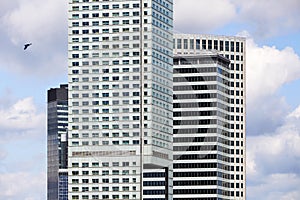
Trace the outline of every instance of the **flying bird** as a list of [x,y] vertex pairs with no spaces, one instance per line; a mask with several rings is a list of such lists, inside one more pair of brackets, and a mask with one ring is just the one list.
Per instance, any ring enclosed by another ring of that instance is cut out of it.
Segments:
[[24,50],[26,50],[31,44],[32,46],[32,43],[28,43],[24,45]]

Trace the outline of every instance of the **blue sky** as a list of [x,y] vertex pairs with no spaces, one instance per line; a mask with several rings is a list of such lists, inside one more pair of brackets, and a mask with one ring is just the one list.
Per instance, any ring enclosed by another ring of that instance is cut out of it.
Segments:
[[[299,92],[300,84],[300,1],[296,0],[277,1],[273,0],[209,0],[175,0],[175,33],[188,33],[234,35],[241,35],[247,37],[247,182],[247,190],[248,200],[267,200],[271,199],[286,200],[300,199],[300,98]],[[46,189],[46,91],[51,87],[56,87],[61,83],[67,82],[67,1],[55,0],[11,0],[0,2],[0,155],[0,199],[12,200],[21,199],[32,200],[45,199]],[[26,41],[34,43],[27,51],[23,51],[23,45]]]

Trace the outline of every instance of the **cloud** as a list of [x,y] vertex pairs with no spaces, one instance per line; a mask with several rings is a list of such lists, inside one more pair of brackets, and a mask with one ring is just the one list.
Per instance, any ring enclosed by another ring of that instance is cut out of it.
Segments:
[[247,199],[252,200],[275,200],[273,199],[280,200],[298,200],[300,197],[300,186],[299,188],[300,182],[300,178],[298,175],[294,174],[286,173],[288,174],[274,174],[267,176],[261,176],[264,180],[258,185],[252,186],[248,186],[248,193]]
[[265,97],[274,94],[282,85],[297,79],[300,78],[300,58],[291,47],[287,47],[281,50],[278,49],[274,46],[263,46],[261,47],[256,44],[252,38],[247,39],[247,84],[248,101],[251,103],[256,101],[263,97]]
[[279,49],[274,46],[259,46],[248,32],[243,32],[238,35],[247,37],[246,65],[247,91],[247,191],[248,200],[256,200],[260,199],[269,200],[273,199],[284,200],[293,200],[300,199],[300,149],[298,144],[300,143],[300,106],[296,109],[291,111],[291,107],[287,103],[284,96],[280,96],[278,92],[284,85],[300,78],[300,59],[293,49],[289,47]]
[[253,35],[261,37],[269,37],[277,35],[281,35],[300,28],[299,20],[300,16],[299,8],[300,9],[300,0],[287,0],[283,1],[269,0],[264,1],[258,0],[244,1],[236,0],[232,0],[232,3],[234,3],[236,8],[238,11],[238,18],[240,21],[240,23],[245,23],[250,25],[253,29]]
[[9,1],[1,1],[0,4],[0,17],[3,17],[6,13],[7,10],[10,10],[14,8],[18,2],[18,0],[11,0]]
[[[278,128],[276,132],[272,134],[256,136],[249,136],[247,140],[248,140],[248,147],[250,163],[249,167],[251,177],[256,177],[257,173],[260,172],[270,173],[275,172],[300,172],[300,160],[298,160],[300,157],[300,150],[298,146],[300,140],[299,127],[292,126],[289,124]],[[257,161],[262,165],[259,166],[257,165]],[[298,119],[298,124],[300,121]]]
[[274,133],[267,134],[263,134],[256,136],[249,136],[247,139],[247,179],[249,199],[268,199],[266,200],[277,199],[281,200],[290,199],[300,199],[300,150],[299,146],[300,140],[300,106],[285,117],[283,125],[277,128]]
[[300,27],[298,20],[300,17],[300,1],[296,0],[277,1],[273,0],[268,0],[264,1],[258,0],[245,1],[235,0],[213,0],[209,1],[201,0],[174,0],[174,14],[175,32],[181,32],[200,33],[205,33],[225,27],[229,25],[227,30],[238,29],[245,26],[250,31],[255,38],[259,38],[261,39],[280,35],[284,35],[288,33],[298,31]]
[[34,105],[33,98],[29,97],[28,98],[22,99],[18,101],[12,105],[6,108],[0,108],[0,123],[1,137],[5,137],[12,138],[14,135],[21,136],[29,134],[40,134],[41,130],[45,131],[45,127],[44,125],[46,121],[44,113],[38,113],[36,106]]
[[247,111],[248,131],[251,135],[274,131],[276,127],[282,125],[284,118],[288,113],[290,108],[284,97],[277,94],[278,90],[284,85],[300,78],[300,58],[291,47],[287,47],[281,50],[273,46],[258,46],[248,32],[238,34],[247,36],[246,62],[247,100]]
[[178,32],[182,32],[186,33],[188,29],[189,33],[199,33],[199,30],[201,30],[201,33],[207,32],[223,26],[230,22],[234,18],[236,14],[235,6],[228,0],[209,0],[211,1],[203,0],[174,0],[174,20],[175,26],[174,30]]
[[[35,42],[43,40],[51,40],[57,37],[61,34],[62,30],[65,30],[67,26],[67,10],[66,8],[67,4],[59,0],[45,0],[47,1],[31,0],[30,2],[26,0],[20,0],[15,8],[11,10],[7,11],[6,15],[2,18],[2,22],[7,31],[8,31],[12,41],[16,44],[31,39]],[[63,22],[65,26],[60,26]]]
[[[50,79],[60,74],[66,74],[67,68],[67,3],[59,0],[44,0],[46,1],[33,0],[29,1],[25,0],[15,0],[10,4],[4,4],[4,8],[2,8],[4,14],[0,15],[0,42],[6,47],[0,49],[0,69],[10,72],[14,75],[22,75],[31,76],[37,79]],[[23,51],[23,44],[27,42],[32,42],[33,44],[27,51]]]
[[32,174],[25,172],[18,172],[16,173],[12,173],[0,174],[0,199],[13,200],[19,199],[30,200],[35,200],[46,199],[46,193],[45,189],[46,185],[46,176],[44,173],[38,174]]
[[45,135],[46,131],[45,126],[46,121],[45,114],[38,111],[37,106],[35,105],[32,97],[16,100],[8,91],[8,95],[0,98],[0,170],[0,199],[14,200],[16,199],[35,200],[46,199],[45,196],[46,177],[44,172],[45,166]]

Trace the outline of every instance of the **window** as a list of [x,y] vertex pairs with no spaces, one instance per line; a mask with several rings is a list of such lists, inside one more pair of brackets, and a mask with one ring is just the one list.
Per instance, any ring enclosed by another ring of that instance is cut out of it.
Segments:
[[[72,38],[72,42],[79,42],[79,38]],[[73,50],[75,49],[73,48],[72,46]],[[79,49],[78,47],[77,51]]]
[[232,40],[230,43],[230,51],[233,52],[234,52],[234,48],[235,50],[234,46],[234,42]]
[[129,68],[123,68],[122,71],[125,72],[129,72]]
[[103,170],[102,173],[103,176],[108,175],[109,175],[109,171],[107,170]]
[[129,178],[123,178],[122,181],[124,183],[129,183]]
[[[113,65],[119,65],[119,60],[115,60],[114,62],[113,60]],[[114,70],[113,72],[115,72]]]
[[72,34],[79,34],[79,30],[74,30],[73,29]]
[[111,180],[114,182],[112,183],[119,183],[119,179],[115,178]]
[[188,39],[184,39],[184,49],[188,49]]
[[206,49],[207,48],[206,44],[206,40],[202,40],[202,49]]
[[114,20],[113,23],[113,25],[118,25],[119,24],[119,20]]
[[139,140],[133,140],[133,144],[136,145],[138,145],[139,144]]
[[177,49],[181,49],[182,48],[181,39],[177,39]]
[[109,5],[102,5],[102,9],[109,9]]
[[119,5],[117,4],[113,4],[113,9],[115,9],[119,8]]
[[77,14],[73,14],[72,17],[74,19],[78,19],[79,17],[79,15]]
[[109,21],[104,21],[103,20],[102,25],[109,25]]
[[76,26],[79,26],[79,22],[74,22],[73,21],[72,26],[78,27]]
[[82,167],[84,168],[89,167],[89,163],[82,163]]
[[125,145],[129,145],[129,141],[128,140],[124,140],[123,143]]
[[92,179],[92,183],[99,183],[99,179]]
[[129,20],[123,20],[123,22],[121,23],[125,24],[129,24]]
[[95,50],[99,49],[99,45],[94,45],[93,44],[92,49]]
[[93,5],[92,8],[94,10],[98,10],[99,8],[99,6],[97,5]]
[[99,26],[99,21],[93,21],[92,24],[94,26]]
[[124,132],[122,133],[123,137],[129,137],[129,133],[128,132]]
[[92,171],[92,174],[95,175],[99,175],[99,171]]
[[[225,41],[225,51],[229,51],[229,41]],[[223,43],[223,42],[222,41],[222,43]]]
[[[79,46],[72,46],[72,50],[79,50]],[[78,63],[78,65],[79,65],[79,64]]]

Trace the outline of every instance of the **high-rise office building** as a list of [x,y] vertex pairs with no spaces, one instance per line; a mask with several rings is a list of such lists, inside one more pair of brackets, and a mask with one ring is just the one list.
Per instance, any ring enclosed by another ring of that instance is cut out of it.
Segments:
[[174,177],[173,181],[174,185],[174,200],[194,200],[245,199],[245,149],[245,39],[238,37],[215,36],[209,35],[197,35],[177,34],[174,38],[174,100],[173,104],[174,108],[174,136],[174,153]]
[[173,0],[69,0],[68,13],[69,30],[68,43],[69,120],[68,137],[68,183],[69,199],[140,199],[149,200],[153,199],[158,200],[172,199],[172,135],[173,118],[172,114],[173,76],[173,36],[172,32],[173,20]]
[[60,85],[60,88],[52,88],[48,90],[47,99],[47,159],[47,200],[68,200],[67,191],[68,178],[67,173],[67,138],[68,116],[68,85]]

